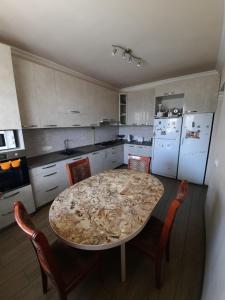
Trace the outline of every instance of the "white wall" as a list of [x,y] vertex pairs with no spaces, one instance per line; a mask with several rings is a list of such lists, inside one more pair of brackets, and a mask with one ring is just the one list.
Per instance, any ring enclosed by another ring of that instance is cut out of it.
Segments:
[[222,104],[218,106],[216,130],[214,138],[214,147],[212,151],[213,159],[209,180],[209,184],[206,202],[205,212],[206,232],[206,256],[205,267],[204,282],[202,294],[202,300],[225,300],[225,117],[225,102],[223,97]]
[[45,129],[25,130],[23,131],[26,151],[28,157],[36,156],[44,154],[51,152],[62,150],[64,147],[64,139],[70,139],[70,148],[78,147],[115,139],[118,133],[118,127],[110,127],[98,128],[94,129],[87,127],[89,128],[65,128]]

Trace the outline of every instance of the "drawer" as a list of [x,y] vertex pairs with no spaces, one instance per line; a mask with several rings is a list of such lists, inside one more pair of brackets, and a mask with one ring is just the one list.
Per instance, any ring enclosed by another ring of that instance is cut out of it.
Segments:
[[60,170],[61,165],[62,166],[61,162],[59,163],[54,163],[50,164],[35,168],[30,169],[29,172],[31,177],[41,175],[39,174],[43,175],[55,172]]
[[35,211],[35,207],[33,197],[31,185],[29,185],[22,188],[3,194],[3,195],[0,199],[0,228],[2,228],[14,222],[13,205],[15,201],[21,201],[24,205],[28,212],[29,213],[31,213]]
[[65,186],[58,184],[60,185],[54,185],[45,189],[35,192],[35,200],[37,207],[39,207],[45,204],[54,200],[58,195],[61,192],[66,188]]

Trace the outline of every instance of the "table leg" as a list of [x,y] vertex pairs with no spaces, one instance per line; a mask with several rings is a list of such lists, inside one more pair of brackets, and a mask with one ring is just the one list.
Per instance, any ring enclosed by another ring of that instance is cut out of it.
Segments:
[[126,281],[126,258],[125,247],[125,243],[121,245],[121,281],[124,282]]

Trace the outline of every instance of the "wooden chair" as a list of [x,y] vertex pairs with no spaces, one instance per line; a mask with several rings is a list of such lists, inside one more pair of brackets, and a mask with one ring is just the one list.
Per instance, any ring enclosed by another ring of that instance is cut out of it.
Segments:
[[88,156],[87,158],[76,161],[66,165],[69,183],[71,186],[78,182],[83,180],[91,176],[90,166]]
[[43,293],[46,294],[48,285],[48,277],[57,289],[61,300],[67,300],[67,294],[93,269],[97,266],[99,259],[98,253],[94,252],[84,251],[75,249],[57,241],[50,245],[47,240],[44,234],[36,229],[31,220],[31,219],[22,203],[18,201],[14,203],[14,214],[17,224],[28,237],[32,243],[38,259],[40,267],[42,279]]
[[176,197],[176,199],[182,203],[184,200],[187,194],[188,190],[188,182],[186,180],[182,180],[184,181],[181,181],[180,185],[179,185]]
[[164,222],[152,216],[147,224],[140,234],[137,237],[130,241],[130,244],[145,254],[152,259],[155,263],[155,275],[156,287],[159,288],[161,287],[161,267],[162,263],[163,255],[167,250],[168,244],[170,237],[171,232],[175,218],[177,210],[180,206],[181,202],[176,199],[174,199],[171,203],[168,209]]
[[133,170],[142,171],[140,172],[150,173],[150,166],[151,158],[149,157],[140,156],[132,155],[129,154],[128,157],[128,169]]

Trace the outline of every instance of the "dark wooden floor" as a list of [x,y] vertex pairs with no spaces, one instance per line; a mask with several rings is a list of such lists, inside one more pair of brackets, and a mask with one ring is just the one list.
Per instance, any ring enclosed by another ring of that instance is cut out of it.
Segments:
[[[69,299],[90,300],[121,300],[119,299],[140,300],[199,300],[201,293],[204,259],[204,221],[203,214],[206,189],[200,186],[190,185],[189,194],[185,202],[178,212],[172,236],[171,249],[171,260],[169,264],[165,262],[164,267],[164,284],[160,291],[154,287],[154,267],[151,261],[134,250],[127,247],[127,280],[124,284],[120,282],[120,256],[118,248],[106,251],[104,261],[104,281],[99,278],[98,274],[92,274],[75,290],[70,294]],[[31,245],[17,227],[14,225],[0,233],[0,300],[15,299],[19,300],[54,299],[58,299],[56,291],[50,286],[48,294],[44,297],[42,294],[41,281],[38,264]],[[154,215],[163,218],[169,203],[175,194],[178,185],[177,181],[164,178],[160,178],[165,187],[165,194],[154,211]],[[49,206],[43,208],[33,216],[33,220],[38,227],[43,230],[51,241],[56,239],[48,224],[48,212]]]

